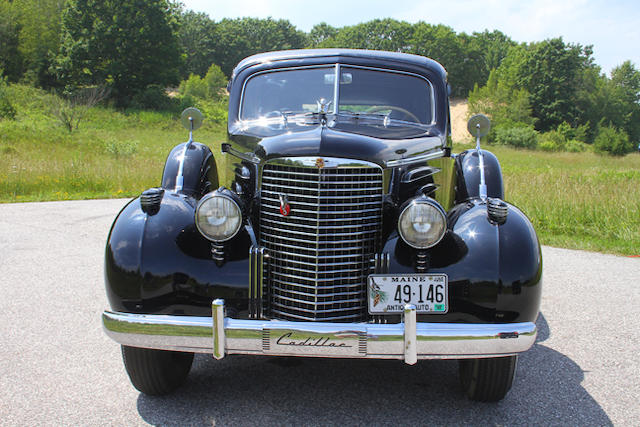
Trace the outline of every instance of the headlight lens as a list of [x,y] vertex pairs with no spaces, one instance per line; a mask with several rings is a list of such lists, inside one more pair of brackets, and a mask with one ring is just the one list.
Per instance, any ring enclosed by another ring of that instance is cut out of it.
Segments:
[[227,196],[214,192],[204,196],[199,202],[196,211],[195,218],[196,226],[203,236],[210,240],[217,242],[222,242],[230,239],[235,236],[240,228],[242,221],[242,214],[238,205],[234,200]]
[[407,205],[400,215],[398,223],[399,232],[404,241],[414,248],[423,249],[429,248],[435,245],[441,240],[445,233],[446,229],[446,220],[444,210],[435,200],[427,198],[421,198],[414,200]]

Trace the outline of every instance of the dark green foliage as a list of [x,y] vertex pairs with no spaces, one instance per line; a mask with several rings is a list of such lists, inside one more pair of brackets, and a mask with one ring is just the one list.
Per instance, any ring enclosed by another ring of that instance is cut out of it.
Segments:
[[213,63],[218,64],[225,75],[230,76],[233,69],[240,60],[252,54],[271,51],[303,48],[306,43],[306,35],[286,20],[275,20],[271,18],[264,19],[252,18],[240,18],[238,19],[224,19],[216,24],[215,45],[215,54],[210,60],[209,64]]
[[595,149],[599,152],[617,156],[622,156],[631,152],[634,151],[634,143],[629,140],[628,135],[624,132],[611,127],[601,127],[595,139],[594,144]]
[[640,143],[640,73],[629,60],[612,70],[610,81],[607,88],[608,93],[607,106],[603,115],[605,122],[625,131],[632,142]]
[[457,35],[450,27],[439,25],[434,26],[423,22],[419,22],[413,26],[413,34],[410,44],[410,52],[429,57],[441,63],[448,71],[453,96],[465,97],[477,82],[483,83],[487,76],[483,74],[485,68],[482,53],[475,48],[466,34]]
[[57,85],[55,77],[50,71],[51,60],[58,51],[60,39],[61,15],[64,2],[59,0],[14,0],[14,1],[0,1],[0,68],[4,68],[6,74],[10,81],[14,82],[22,80],[33,85],[49,88]]
[[334,47],[363,49],[382,50],[396,52],[406,52],[410,50],[409,44],[414,30],[411,24],[405,22],[388,18],[386,19],[378,19],[352,26],[345,26],[334,32],[327,27],[317,29],[314,38],[318,38],[318,31],[324,32],[319,47]]
[[56,61],[56,70],[60,79],[68,86],[91,84],[105,84],[110,87],[118,105],[125,106],[131,101],[132,97],[154,84],[164,86],[177,83],[181,64],[181,56],[176,34],[177,25],[166,0],[74,0],[69,1],[63,15],[63,26],[62,45]]
[[13,104],[10,102],[9,97],[6,91],[6,77],[2,77],[2,69],[0,69],[0,119],[8,119],[12,120],[15,118],[17,111]]
[[533,116],[537,119],[536,126],[538,130],[547,131],[555,128],[563,122],[573,123],[577,124],[581,121],[580,112],[577,107],[577,95],[582,82],[582,74],[585,69],[592,66],[591,48],[578,45],[565,44],[560,37],[531,45],[523,62],[518,66],[516,86],[525,89],[530,93],[530,100]]
[[16,8],[12,2],[4,1],[0,1],[0,69],[4,70],[4,75],[11,81],[15,82],[21,77],[22,71],[22,57],[19,52],[19,41],[20,25],[16,11]]
[[335,37],[338,32],[337,28],[331,26],[324,22],[314,25],[307,37],[307,47],[312,48],[322,46],[325,41]]
[[496,129],[495,143],[503,145],[507,145],[518,148],[536,149],[538,141],[538,133],[530,126],[521,126],[519,127],[503,127]]
[[508,55],[510,48],[516,46],[516,43],[503,33],[497,30],[490,32],[486,29],[483,33],[474,32],[471,42],[474,45],[475,49],[483,53],[485,70],[486,77],[488,77],[490,71],[498,68],[501,64],[504,58]]
[[218,45],[216,33],[216,24],[206,14],[188,11],[180,15],[179,22],[178,38],[185,60],[182,72],[182,77],[184,78],[191,74],[200,75],[204,75],[216,56],[216,52]]
[[179,107],[179,101],[168,96],[164,87],[157,85],[149,85],[143,90],[134,95],[129,106],[133,109],[161,111],[177,111]]

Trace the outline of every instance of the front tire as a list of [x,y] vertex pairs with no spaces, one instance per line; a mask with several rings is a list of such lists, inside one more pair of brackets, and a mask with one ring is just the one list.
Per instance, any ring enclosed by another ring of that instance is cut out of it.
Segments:
[[122,354],[125,368],[134,387],[141,392],[148,395],[162,395],[169,394],[183,384],[190,370],[194,357],[193,353],[178,352],[122,346]]
[[475,359],[464,359],[459,361],[459,373],[462,386],[468,397],[472,400],[486,402],[495,402],[503,399],[512,386],[517,362],[517,355],[504,357]]

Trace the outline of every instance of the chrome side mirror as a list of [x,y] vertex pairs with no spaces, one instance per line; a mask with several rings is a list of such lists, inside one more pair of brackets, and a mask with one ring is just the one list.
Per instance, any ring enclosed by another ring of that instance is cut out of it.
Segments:
[[480,146],[480,139],[488,134],[490,129],[490,122],[489,118],[482,114],[476,114],[469,119],[467,127],[468,130],[471,135],[476,137],[476,151],[478,156],[479,162],[480,181],[479,188],[479,196],[483,203],[487,201],[487,189],[485,181],[485,176],[483,156]]

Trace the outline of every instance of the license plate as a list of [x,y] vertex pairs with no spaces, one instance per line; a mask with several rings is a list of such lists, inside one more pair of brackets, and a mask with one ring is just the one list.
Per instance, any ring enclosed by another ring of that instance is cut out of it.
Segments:
[[448,277],[444,274],[411,274],[409,275],[369,275],[368,280],[368,310],[370,314],[379,314],[402,313],[406,304],[416,305],[417,313],[444,314],[448,312]]

